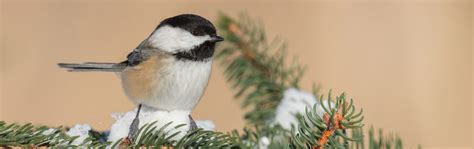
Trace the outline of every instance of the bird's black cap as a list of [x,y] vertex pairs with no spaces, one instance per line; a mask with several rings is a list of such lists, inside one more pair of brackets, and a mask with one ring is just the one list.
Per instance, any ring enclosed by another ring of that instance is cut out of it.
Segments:
[[172,17],[166,19],[161,22],[157,29],[163,26],[168,25],[174,27],[178,27],[188,31],[194,35],[197,36],[208,35],[212,36],[216,36],[216,30],[214,26],[210,21],[203,17],[193,14],[183,14]]

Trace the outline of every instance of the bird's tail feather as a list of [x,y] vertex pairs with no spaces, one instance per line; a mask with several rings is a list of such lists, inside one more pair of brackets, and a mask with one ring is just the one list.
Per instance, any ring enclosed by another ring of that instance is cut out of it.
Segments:
[[75,63],[58,63],[58,65],[60,68],[64,68],[71,72],[88,72],[93,71],[112,72],[120,72],[124,70],[126,68],[126,64],[124,63],[109,63],[91,62],[87,62],[85,63],[79,63],[81,64]]

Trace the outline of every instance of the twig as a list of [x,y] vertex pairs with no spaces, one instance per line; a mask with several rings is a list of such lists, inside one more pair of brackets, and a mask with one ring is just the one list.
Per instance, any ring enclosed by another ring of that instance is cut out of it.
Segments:
[[325,113],[323,116],[324,123],[328,126],[323,132],[322,134],[323,134],[321,138],[318,141],[319,145],[313,147],[313,149],[323,149],[325,145],[328,141],[330,136],[334,134],[334,132],[338,129],[345,129],[340,122],[345,119],[344,118],[339,112],[336,112],[334,115],[333,121],[331,121],[329,114]]
[[[265,75],[269,77],[272,74],[270,69],[260,64],[256,61],[256,53],[254,53],[251,49],[244,41],[239,39],[238,45],[240,48],[242,52],[241,52],[243,57],[248,60]],[[239,27],[234,23],[230,23],[228,26],[228,30],[233,34],[236,36],[241,36],[241,33]]]

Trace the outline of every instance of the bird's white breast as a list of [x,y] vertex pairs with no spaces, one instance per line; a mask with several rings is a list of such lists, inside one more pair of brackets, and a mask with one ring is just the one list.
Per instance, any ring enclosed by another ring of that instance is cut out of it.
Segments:
[[156,74],[157,78],[153,84],[156,86],[152,92],[151,99],[143,100],[143,104],[160,109],[165,110],[192,110],[196,106],[204,92],[204,91],[207,86],[211,71],[212,65],[212,60],[207,61],[203,62],[199,61],[186,61],[176,60],[167,66],[161,71]]

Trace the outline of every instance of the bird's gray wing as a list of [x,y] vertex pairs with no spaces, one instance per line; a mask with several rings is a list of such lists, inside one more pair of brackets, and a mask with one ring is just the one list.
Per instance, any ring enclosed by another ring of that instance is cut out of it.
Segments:
[[134,49],[132,52],[127,55],[127,60],[124,62],[122,63],[126,63],[127,66],[132,67],[133,67],[140,64],[142,62],[146,60],[144,53],[141,49]]
[[130,53],[127,56],[127,60],[123,62],[124,64],[125,62],[128,67],[133,67],[138,65],[144,61],[146,61],[150,56],[151,55],[157,51],[155,47],[154,49],[150,44],[148,40],[144,40]]

